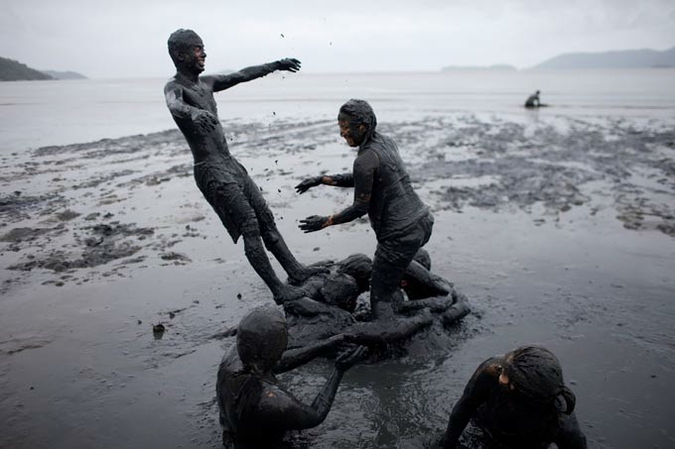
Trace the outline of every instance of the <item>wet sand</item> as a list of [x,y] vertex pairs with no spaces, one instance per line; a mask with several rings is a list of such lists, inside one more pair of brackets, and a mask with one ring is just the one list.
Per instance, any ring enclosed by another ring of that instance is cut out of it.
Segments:
[[[468,296],[474,311],[449,333],[435,328],[415,338],[401,356],[353,368],[345,377],[333,409],[322,426],[290,437],[293,447],[340,448],[419,448],[444,429],[450,409],[480,361],[526,343],[543,344],[560,356],[567,382],[577,395],[577,414],[593,448],[671,447],[675,442],[675,385],[671,382],[675,364],[675,137],[671,123],[656,119],[555,116],[550,110],[525,115],[445,113],[382,123],[379,130],[395,137],[421,196],[432,207],[437,222],[428,248],[434,269]],[[219,447],[220,432],[214,395],[217,366],[231,339],[212,339],[212,335],[234,325],[253,306],[272,303],[272,297],[245,261],[242,244],[234,245],[193,183],[189,150],[177,130],[161,133],[39,149],[1,160],[0,292],[0,447],[24,448],[109,447]],[[299,197],[292,187],[307,175],[349,171],[354,153],[340,140],[333,120],[296,123],[280,119],[273,124],[226,122],[232,150],[260,186],[276,216],[278,226],[299,259],[308,263],[374,250],[374,236],[365,220],[307,235],[297,229],[298,220],[310,214],[327,214],[351,203],[350,191],[320,186]],[[330,370],[330,362],[318,361],[282,378],[298,396],[310,402]],[[153,325],[162,323],[167,331],[153,334]]]

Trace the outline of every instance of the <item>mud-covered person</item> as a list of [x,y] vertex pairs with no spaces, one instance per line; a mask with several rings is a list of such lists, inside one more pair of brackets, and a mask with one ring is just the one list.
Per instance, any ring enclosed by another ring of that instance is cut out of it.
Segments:
[[238,326],[236,342],[225,355],[219,367],[216,389],[220,413],[220,421],[223,428],[223,445],[245,449],[277,448],[286,431],[312,428],[323,422],[331,408],[344,373],[364,355],[365,349],[361,347],[353,347],[340,355],[336,360],[333,372],[310,406],[302,403],[278,383],[276,375],[293,369],[308,362],[317,357],[337,349],[343,344],[344,338],[340,335],[316,342],[309,346],[294,350],[287,350],[288,336],[285,317],[280,310],[265,306],[247,313]]
[[561,366],[556,356],[546,349],[536,346],[523,346],[508,353],[502,357],[494,357],[482,362],[469,381],[462,396],[451,412],[447,428],[440,445],[444,449],[459,448],[462,433],[462,445],[466,441],[470,447],[521,449],[544,449],[555,443],[558,449],[586,449],[586,438],[581,430],[574,412],[576,401],[575,394],[564,384]]
[[536,92],[528,97],[525,103],[525,107],[528,108],[535,108],[540,106],[540,92],[538,89]]
[[296,72],[301,68],[298,59],[284,59],[269,63],[245,68],[237,72],[225,75],[199,76],[204,70],[206,55],[201,38],[192,30],[180,29],[169,35],[168,50],[177,70],[176,74],[166,85],[164,90],[167,105],[175,122],[183,134],[193,154],[195,180],[203,195],[218,215],[222,223],[235,243],[242,235],[247,259],[271,291],[277,303],[303,296],[304,292],[298,288],[282,282],[275,273],[265,252],[265,247],[271,251],[287,273],[291,282],[300,282],[316,271],[301,265],[291,253],[277,229],[274,218],[259,189],[245,169],[230,153],[224,132],[218,116],[214,93],[228,89],[238,84],[259,78],[278,70]]
[[371,106],[365,100],[351,99],[340,108],[338,118],[340,133],[350,147],[358,149],[351,173],[307,178],[295,187],[298,192],[303,193],[312,187],[322,184],[333,186],[354,188],[354,199],[352,205],[331,216],[311,216],[301,221],[300,228],[306,232],[318,231],[329,226],[347,223],[367,214],[377,238],[377,246],[373,261],[370,293],[371,311],[377,320],[393,317],[392,301],[407,268],[421,247],[427,243],[431,235],[434,219],[429,209],[421,200],[414,190],[394,140],[378,132],[376,116]]

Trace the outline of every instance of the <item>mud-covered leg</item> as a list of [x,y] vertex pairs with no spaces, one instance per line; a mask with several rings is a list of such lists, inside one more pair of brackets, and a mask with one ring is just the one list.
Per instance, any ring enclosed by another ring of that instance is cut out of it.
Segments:
[[289,283],[298,285],[311,276],[319,273],[327,271],[324,267],[308,267],[298,261],[294,256],[286,244],[285,241],[277,229],[272,212],[269,209],[266,204],[256,206],[256,211],[260,225],[260,231],[266,247],[274,256],[279,262],[289,277]]

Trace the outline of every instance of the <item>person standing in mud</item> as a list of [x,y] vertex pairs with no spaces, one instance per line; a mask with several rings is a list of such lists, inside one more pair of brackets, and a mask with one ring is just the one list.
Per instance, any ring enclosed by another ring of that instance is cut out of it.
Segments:
[[197,185],[218,216],[234,242],[243,235],[246,257],[254,269],[272,292],[277,303],[303,296],[302,289],[282,282],[275,273],[265,252],[265,247],[270,250],[288,274],[290,283],[300,282],[315,272],[300,264],[291,253],[276,227],[273,215],[262,196],[259,188],[250,177],[245,169],[230,153],[224,132],[218,116],[214,93],[230,88],[238,84],[259,78],[278,70],[296,72],[301,68],[298,59],[283,59],[262,65],[249,67],[228,75],[200,76],[204,69],[206,55],[201,38],[192,30],[180,29],[169,35],[168,50],[177,70],[176,74],[166,85],[164,90],[167,106],[174,120],[191,148],[194,160],[194,174]]
[[453,449],[458,447],[460,437],[467,428],[465,437],[473,447],[494,446],[517,449],[544,449],[554,442],[559,449],[586,449],[586,439],[580,428],[574,412],[576,401],[574,393],[565,386],[559,361],[556,356],[545,348],[534,346],[522,346],[501,357],[494,357],[482,362],[469,381],[462,396],[451,412],[447,428],[441,443],[442,449]]
[[399,287],[405,271],[421,247],[427,243],[431,235],[434,219],[429,209],[414,191],[394,140],[378,132],[376,116],[371,106],[365,100],[351,99],[340,108],[338,118],[340,133],[350,147],[359,148],[351,173],[326,176],[318,176],[306,179],[296,186],[297,193],[304,193],[310,188],[321,184],[354,188],[354,203],[342,211],[330,216],[311,216],[301,221],[299,228],[306,232],[313,232],[335,225],[350,222],[367,213],[377,238],[377,247],[373,261],[371,283],[371,312],[376,319],[391,318],[393,314],[391,302],[396,291]]
[[261,307],[250,312],[242,319],[238,327],[236,342],[225,355],[219,367],[216,387],[217,397],[220,413],[220,422],[223,427],[223,443],[242,449],[276,448],[286,431],[306,429],[317,426],[323,422],[331,408],[344,373],[363,357],[366,348],[357,346],[347,350],[336,359],[333,372],[311,405],[302,403],[280,385],[275,375],[298,367],[325,353],[339,348],[344,342],[343,335],[336,335],[300,349],[287,350],[288,336],[286,321],[282,312],[275,308]]

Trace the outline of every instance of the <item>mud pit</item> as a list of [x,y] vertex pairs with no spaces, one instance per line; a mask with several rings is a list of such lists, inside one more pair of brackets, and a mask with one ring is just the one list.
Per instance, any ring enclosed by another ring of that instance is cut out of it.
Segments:
[[[420,447],[444,428],[452,403],[459,397],[468,377],[482,360],[525,343],[543,343],[559,356],[567,379],[578,398],[577,414],[592,447],[667,447],[674,439],[671,377],[675,364],[671,330],[675,324],[673,268],[675,261],[675,135],[666,121],[596,117],[578,119],[542,114],[524,117],[432,114],[414,119],[381,120],[380,130],[396,139],[422,199],[433,208],[437,223],[428,246],[437,273],[455,283],[469,298],[473,312],[451,333],[434,328],[414,338],[402,355],[353,368],[323,426],[289,438],[293,447]],[[213,339],[214,335],[235,325],[248,309],[273,300],[244,258],[242,245],[234,246],[193,183],[188,148],[176,130],[162,133],[37,150],[1,161],[0,246],[2,257],[0,365],[0,416],[8,430],[0,435],[2,447],[218,447],[220,435],[214,387],[216,368],[231,338]],[[363,220],[313,236],[299,232],[296,221],[313,213],[326,214],[350,203],[349,192],[317,188],[299,198],[292,189],[304,176],[349,171],[353,154],[341,143],[333,120],[295,123],[278,120],[275,125],[226,122],[231,149],[262,189],[291,248],[304,263],[374,251],[374,237]],[[282,378],[299,397],[312,398],[331,366],[320,361]],[[165,326],[161,338],[152,331],[157,324]]]

